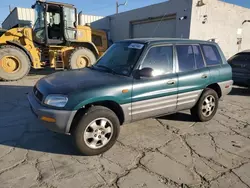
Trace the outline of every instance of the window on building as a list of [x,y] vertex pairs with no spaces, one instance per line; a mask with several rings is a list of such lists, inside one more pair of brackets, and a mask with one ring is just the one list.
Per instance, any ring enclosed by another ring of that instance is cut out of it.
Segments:
[[92,34],[92,42],[97,46],[102,46],[102,37],[94,34]]
[[176,47],[178,59],[179,66],[179,70],[180,72],[184,72],[194,70],[196,69],[193,49],[192,46],[193,45],[177,45]]
[[173,47],[171,46],[157,46],[159,47],[154,47],[149,50],[147,54],[141,67],[141,69],[147,67],[152,68],[153,70],[153,76],[163,75],[165,74],[172,73],[173,71]]
[[201,45],[203,53],[204,54],[207,66],[220,65],[222,62],[222,60],[219,53],[217,48],[215,47],[217,46],[211,45]]
[[204,62],[201,51],[200,47],[198,45],[194,45],[193,48],[194,55],[195,57],[196,67],[199,69],[205,67]]

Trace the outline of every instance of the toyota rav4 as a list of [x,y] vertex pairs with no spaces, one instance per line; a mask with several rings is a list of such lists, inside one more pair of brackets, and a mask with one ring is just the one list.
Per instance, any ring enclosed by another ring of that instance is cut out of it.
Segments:
[[38,81],[28,96],[31,107],[34,113],[44,124],[49,129],[56,132],[73,135],[74,140],[77,147],[82,154],[89,155],[96,155],[104,152],[111,148],[119,135],[120,125],[147,118],[157,117],[183,110],[190,109],[192,115],[199,121],[209,121],[216,113],[218,106],[218,101],[231,91],[232,85],[232,71],[219,47],[216,43],[196,40],[176,39],[132,39],[114,43],[107,51],[93,66],[82,69],[55,73],[45,77]]

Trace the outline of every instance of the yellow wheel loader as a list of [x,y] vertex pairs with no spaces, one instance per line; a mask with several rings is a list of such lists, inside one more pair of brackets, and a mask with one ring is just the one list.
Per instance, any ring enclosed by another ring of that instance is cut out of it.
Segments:
[[72,5],[63,3],[48,2],[37,0],[35,4],[31,7],[35,9],[36,21],[33,28],[24,27],[22,28],[13,28],[0,35],[0,79],[9,81],[18,80],[22,78],[29,73],[31,67],[35,69],[41,69],[45,67],[50,67],[56,70],[73,69],[77,69],[92,65],[96,62],[96,59],[104,53],[108,47],[107,35],[105,31],[92,29],[88,26],[77,25],[77,18],[78,16],[76,8]]

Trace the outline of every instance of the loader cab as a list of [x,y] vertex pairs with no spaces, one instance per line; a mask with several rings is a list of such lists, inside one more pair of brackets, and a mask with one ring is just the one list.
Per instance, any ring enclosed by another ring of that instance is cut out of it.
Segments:
[[76,8],[72,5],[60,3],[50,2],[37,1],[35,5],[31,7],[35,9],[36,21],[33,28],[34,34],[34,40],[40,44],[51,45],[62,45],[69,41],[75,41],[77,32],[76,28],[77,26],[77,13]]

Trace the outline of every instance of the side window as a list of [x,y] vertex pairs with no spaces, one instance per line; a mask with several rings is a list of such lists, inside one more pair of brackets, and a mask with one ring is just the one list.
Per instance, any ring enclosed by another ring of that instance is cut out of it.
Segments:
[[97,46],[102,46],[102,37],[94,34],[92,34],[92,42]]
[[195,57],[196,65],[197,69],[199,69],[205,67],[204,62],[201,51],[200,47],[198,45],[194,45],[193,48],[194,55]]
[[204,54],[207,66],[220,65],[222,62],[222,60],[219,53],[217,48],[215,47],[217,46],[211,45],[201,45],[203,51],[203,55]]
[[157,47],[154,47],[149,50],[147,54],[141,67],[141,69],[147,67],[149,67],[153,69],[153,76],[164,75],[162,74],[172,73],[173,71],[173,47],[171,46],[161,46]]
[[177,45],[176,47],[178,59],[179,66],[179,70],[180,72],[184,72],[194,70],[196,69],[194,55],[192,45]]

